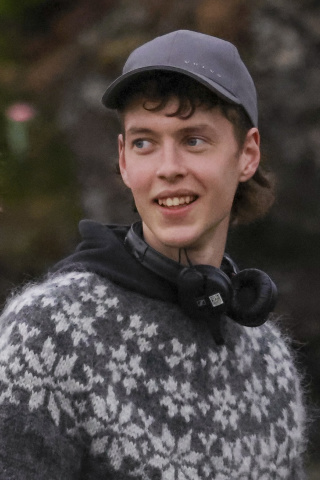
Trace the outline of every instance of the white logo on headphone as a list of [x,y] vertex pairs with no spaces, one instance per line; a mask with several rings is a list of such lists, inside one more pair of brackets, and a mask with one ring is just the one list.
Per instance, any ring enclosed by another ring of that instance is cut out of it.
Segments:
[[213,307],[216,307],[223,304],[224,302],[220,294],[221,293],[217,293],[210,296],[209,295],[209,299]]

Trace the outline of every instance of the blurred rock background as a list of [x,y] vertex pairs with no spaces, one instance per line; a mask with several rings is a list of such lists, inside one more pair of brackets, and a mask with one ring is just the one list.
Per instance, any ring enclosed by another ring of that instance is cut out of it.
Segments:
[[[255,266],[266,270],[278,283],[280,296],[277,310],[294,341],[301,367],[305,374],[308,399],[312,409],[320,405],[320,90],[320,4],[317,0],[25,0],[0,0],[0,299],[1,305],[13,289],[25,282],[38,278],[56,261],[70,252],[78,241],[77,223],[83,216],[107,223],[126,223],[135,219],[128,194],[115,173],[117,159],[116,140],[118,125],[115,115],[102,107],[100,99],[106,87],[120,72],[122,64],[132,49],[155,36],[177,29],[192,29],[222,37],[237,45],[255,80],[260,100],[260,126],[265,157],[278,177],[278,200],[267,218],[252,225],[238,228],[230,233],[228,249],[242,266]],[[308,461],[309,480],[320,479],[320,425],[317,419],[312,425]]]

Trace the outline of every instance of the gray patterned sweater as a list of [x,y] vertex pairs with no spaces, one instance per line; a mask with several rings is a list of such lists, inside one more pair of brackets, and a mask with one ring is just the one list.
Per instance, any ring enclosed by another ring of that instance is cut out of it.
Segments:
[[93,272],[67,272],[49,277],[43,284],[31,286],[9,303],[1,318],[0,329],[0,480],[122,480],[126,479],[161,480],[302,480],[303,476],[301,457],[303,446],[304,410],[301,399],[299,380],[288,348],[275,326],[269,322],[258,328],[250,329],[230,322],[225,325],[225,345],[217,347],[204,324],[200,325],[183,315],[177,304],[147,297],[141,293],[130,291]]

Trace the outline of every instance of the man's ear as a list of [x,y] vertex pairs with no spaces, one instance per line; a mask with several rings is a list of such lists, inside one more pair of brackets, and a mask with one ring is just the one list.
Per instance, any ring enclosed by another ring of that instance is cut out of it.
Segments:
[[119,163],[119,167],[120,171],[123,181],[128,188],[130,188],[130,184],[128,178],[127,170],[126,168],[125,147],[125,142],[122,134],[119,134],[118,139],[118,145]]
[[242,168],[239,180],[240,182],[244,182],[250,179],[255,173],[259,165],[260,161],[260,136],[259,132],[257,128],[251,128],[248,132],[244,143],[240,157],[241,157]]

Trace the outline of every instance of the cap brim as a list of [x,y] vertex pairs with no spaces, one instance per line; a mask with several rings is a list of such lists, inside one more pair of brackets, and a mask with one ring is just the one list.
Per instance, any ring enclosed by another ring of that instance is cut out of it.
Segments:
[[155,71],[170,71],[179,73],[189,77],[195,80],[228,102],[239,105],[242,103],[235,96],[219,84],[214,82],[206,77],[199,74],[194,74],[181,68],[164,65],[157,65],[155,66],[151,66],[139,68],[122,75],[110,84],[102,98],[102,102],[107,108],[115,109],[119,107],[119,98],[128,85],[137,79],[143,73]]

